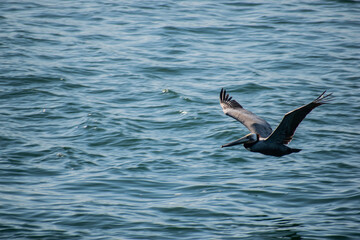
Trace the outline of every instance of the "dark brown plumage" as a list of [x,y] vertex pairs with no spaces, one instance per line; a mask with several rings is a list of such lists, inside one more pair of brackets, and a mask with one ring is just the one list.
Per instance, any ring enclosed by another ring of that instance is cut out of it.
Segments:
[[226,90],[221,89],[220,94],[220,104],[225,114],[237,120],[249,129],[251,133],[231,143],[223,145],[222,147],[227,147],[239,144],[243,144],[249,150],[255,152],[259,152],[267,155],[280,156],[300,151],[300,149],[295,149],[284,146],[289,144],[293,137],[298,126],[309,113],[315,108],[323,104],[328,103],[331,99],[332,93],[326,95],[326,90],[317,98],[308,104],[287,113],[285,115],[275,131],[272,131],[271,126],[263,119],[251,112],[245,109],[235,100],[226,93]]

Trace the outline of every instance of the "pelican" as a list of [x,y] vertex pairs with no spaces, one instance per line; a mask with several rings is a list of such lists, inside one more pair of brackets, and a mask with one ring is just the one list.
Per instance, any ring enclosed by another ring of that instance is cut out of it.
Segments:
[[328,94],[327,95],[325,90],[318,98],[308,104],[287,113],[285,115],[274,132],[268,122],[242,107],[236,100],[232,100],[224,89],[221,89],[220,94],[220,104],[224,113],[240,122],[251,131],[250,133],[239,139],[221,146],[222,147],[228,147],[240,144],[243,144],[246,149],[252,152],[258,152],[267,155],[280,157],[292,153],[301,151],[301,149],[291,148],[285,145],[290,143],[298,126],[306,116],[308,114],[315,108],[328,102],[332,93]]

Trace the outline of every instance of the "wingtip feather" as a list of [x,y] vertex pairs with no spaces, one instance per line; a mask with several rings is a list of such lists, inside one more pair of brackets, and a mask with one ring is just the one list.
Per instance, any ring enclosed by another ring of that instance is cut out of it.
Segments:
[[228,94],[227,93],[227,92],[223,87],[220,92],[220,103],[232,108],[242,108],[242,106]]
[[332,95],[333,93],[326,94],[327,90],[325,90],[314,102],[320,105],[329,103],[329,102],[333,100],[334,97]]

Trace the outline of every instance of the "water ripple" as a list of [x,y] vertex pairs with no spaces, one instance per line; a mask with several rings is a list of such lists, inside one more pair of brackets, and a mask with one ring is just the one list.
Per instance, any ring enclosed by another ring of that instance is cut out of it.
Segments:
[[[359,6],[358,1],[277,2],[223,1],[164,1],[148,3],[142,1],[120,2],[50,2],[42,3],[18,2],[0,3],[0,43],[2,68],[0,72],[0,207],[0,239],[38,238],[43,239],[276,239],[359,239],[359,186],[358,141],[360,133],[356,127],[360,119],[358,90]],[[290,146],[302,148],[302,152],[277,159],[249,152],[242,147],[221,149],[221,145],[247,134],[248,130],[239,123],[223,114],[219,105],[218,95],[221,88],[226,88],[236,100],[246,108],[263,117],[275,128],[285,113],[311,101],[324,91],[334,92],[334,101],[315,110],[302,122]]]

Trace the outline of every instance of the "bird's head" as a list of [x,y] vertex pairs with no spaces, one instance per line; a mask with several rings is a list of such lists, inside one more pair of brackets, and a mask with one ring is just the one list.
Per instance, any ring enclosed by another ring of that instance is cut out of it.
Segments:
[[221,146],[222,147],[228,147],[241,144],[250,144],[255,143],[259,141],[259,135],[255,133],[250,133],[241,138],[234,141]]

